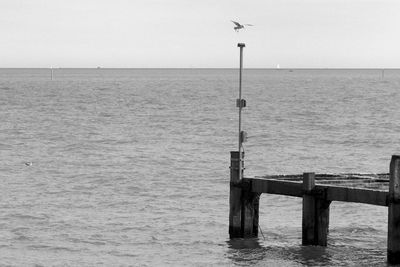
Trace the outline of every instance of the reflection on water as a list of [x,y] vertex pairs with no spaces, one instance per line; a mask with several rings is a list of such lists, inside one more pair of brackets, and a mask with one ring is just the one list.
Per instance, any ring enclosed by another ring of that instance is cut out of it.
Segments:
[[266,248],[261,245],[258,238],[250,238],[246,239],[240,238],[234,238],[236,239],[231,239],[226,242],[228,246],[228,250],[227,257],[234,263],[240,265],[255,264],[264,260],[268,252]]
[[386,256],[382,251],[377,242],[375,249],[366,249],[361,247],[346,245],[348,246],[330,244],[326,247],[318,246],[304,246],[300,245],[288,246],[281,246],[264,242],[257,238],[244,239],[239,238],[226,241],[227,247],[227,252],[225,256],[234,266],[247,266],[251,265],[260,266],[333,266],[387,266],[386,260]]
[[308,266],[313,265],[321,265],[325,266],[327,265],[331,265],[331,256],[328,249],[326,247],[316,246],[301,246],[299,247],[291,248],[289,253],[293,256],[293,260],[300,263]]
[[228,248],[233,249],[238,249],[236,250],[245,249],[258,249],[262,248],[262,246],[259,242],[259,239],[257,238],[245,238],[247,239],[241,238],[235,238],[227,240]]
[[252,238],[246,239],[240,238],[236,238],[227,241],[228,249],[227,258],[231,260],[236,265],[240,265],[245,266],[250,264],[274,266],[299,266],[303,265],[310,266],[332,266],[331,255],[331,251],[325,247],[317,246],[280,246],[273,244],[272,246],[258,238]]

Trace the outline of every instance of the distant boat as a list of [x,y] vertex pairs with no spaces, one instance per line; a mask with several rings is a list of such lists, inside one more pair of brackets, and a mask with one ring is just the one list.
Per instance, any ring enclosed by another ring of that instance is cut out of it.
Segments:
[[280,65],[278,64],[277,63],[276,69],[280,69]]

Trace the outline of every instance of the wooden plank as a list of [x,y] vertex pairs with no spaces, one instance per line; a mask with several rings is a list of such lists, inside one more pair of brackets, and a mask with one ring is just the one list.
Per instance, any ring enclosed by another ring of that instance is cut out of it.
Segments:
[[[389,174],[387,173],[370,174],[358,173],[341,173],[339,174],[316,174],[315,177],[316,183],[336,180],[340,181],[355,180],[378,180],[384,182],[389,182]],[[290,175],[268,175],[252,177],[253,178],[268,179],[281,180],[298,181],[302,181],[302,175],[294,174]]]
[[323,180],[316,180],[317,184],[344,184],[342,185],[351,184],[358,184],[361,186],[363,186],[363,184],[376,183],[384,185],[388,185],[389,181],[390,180],[370,178],[372,179],[344,179],[346,180],[341,179]]
[[297,181],[301,182],[302,180],[302,176],[300,175],[267,175],[263,176],[257,176],[252,178],[260,179],[264,179],[281,180],[289,180]]
[[[331,201],[339,201],[360,203],[384,206],[387,206],[387,198],[388,192],[383,190],[355,188],[347,188],[342,186],[326,185],[320,185],[316,184],[315,188],[322,191],[326,189],[327,196],[326,200]],[[249,178],[245,178],[243,179],[252,181],[252,192],[262,193],[277,194],[289,196],[302,197],[303,195],[302,188],[302,184],[298,182],[271,179]]]
[[243,180],[250,180],[252,183],[252,192],[259,193],[264,193],[284,195],[289,196],[302,197],[302,184],[299,182],[287,181],[271,179],[248,178],[244,178]]
[[316,185],[316,190],[322,190],[320,191],[326,190],[326,199],[330,201],[336,201],[351,202],[368,204],[384,206],[387,206],[387,198],[388,192],[380,190],[367,189],[353,188],[348,188],[340,186],[324,185]]

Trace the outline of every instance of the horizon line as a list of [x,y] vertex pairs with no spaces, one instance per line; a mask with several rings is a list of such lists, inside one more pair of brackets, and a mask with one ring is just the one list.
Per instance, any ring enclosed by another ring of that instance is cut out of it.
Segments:
[[[0,69],[238,69],[238,67],[0,67]],[[388,68],[382,67],[282,67],[278,68],[270,67],[246,67],[243,69],[256,69],[279,70],[396,70],[400,69],[400,67],[386,67]]]

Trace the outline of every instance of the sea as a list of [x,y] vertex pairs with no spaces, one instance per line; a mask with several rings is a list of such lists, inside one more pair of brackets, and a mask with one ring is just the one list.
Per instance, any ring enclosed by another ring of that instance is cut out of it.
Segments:
[[[239,69],[78,69],[54,68],[52,80],[51,69],[0,69],[0,266],[386,266],[388,208],[372,205],[336,202],[331,203],[328,247],[301,246],[301,218],[302,200],[298,198],[263,194],[260,203],[260,234],[258,238],[229,240],[228,228],[229,210],[229,179],[230,151],[238,150],[238,109],[236,105],[239,89]],[[391,155],[400,154],[400,69],[247,69],[243,71],[242,97],[248,102],[242,113],[242,129],[248,133],[248,140],[244,145],[245,177],[279,174],[300,174],[304,172],[329,173],[388,173]]]

